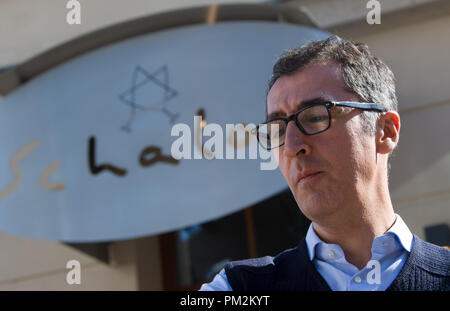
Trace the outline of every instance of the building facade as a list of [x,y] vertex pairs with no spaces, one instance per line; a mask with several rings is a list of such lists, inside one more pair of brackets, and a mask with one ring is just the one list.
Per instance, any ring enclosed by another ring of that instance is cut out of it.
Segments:
[[[436,236],[446,243],[445,231],[450,223],[450,148],[446,134],[450,129],[447,118],[450,114],[450,35],[450,4],[444,0],[415,1],[411,0],[379,1],[381,10],[380,24],[370,24],[367,19],[373,8],[365,5],[372,1],[347,0],[272,1],[271,5],[289,5],[289,10],[303,9],[318,29],[368,44],[372,51],[390,66],[396,77],[400,114],[402,123],[399,147],[391,161],[390,187],[395,211],[401,215],[413,233],[424,239],[437,243]],[[201,283],[212,277],[227,260],[276,254],[285,248],[294,247],[306,230],[309,222],[298,210],[289,192],[282,191],[268,198],[254,201],[229,214],[197,224],[140,237],[90,243],[66,243],[21,237],[5,232],[0,233],[0,241],[4,251],[0,253],[0,290],[140,290],[197,289]],[[66,21],[68,10],[63,1],[43,0],[31,5],[25,0],[9,0],[0,3],[0,69],[3,73],[46,51],[78,37],[120,23],[158,13],[197,6],[205,7],[204,23],[213,23],[226,1],[106,1],[81,1],[81,25],[69,25]],[[74,259],[81,264],[81,284],[70,285],[67,281],[67,262]],[[290,23],[289,15],[279,17],[279,23]],[[262,1],[246,1],[253,5],[267,5]],[[6,103],[6,93],[0,103]],[[4,190],[8,184],[0,184]]]

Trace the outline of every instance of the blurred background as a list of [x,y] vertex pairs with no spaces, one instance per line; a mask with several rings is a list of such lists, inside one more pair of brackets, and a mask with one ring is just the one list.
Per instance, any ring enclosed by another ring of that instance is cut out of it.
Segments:
[[[222,112],[215,105],[223,105],[217,100],[206,101],[201,95],[205,90],[188,81],[197,80],[197,73],[191,71],[186,81],[177,78],[176,69],[200,59],[211,73],[212,86],[219,80],[223,88],[240,95],[255,92],[255,97],[249,96],[251,110],[258,110],[254,118],[245,117],[245,122],[259,122],[264,118],[264,84],[279,53],[313,39],[333,34],[368,44],[373,53],[384,60],[395,74],[402,127],[399,146],[391,160],[390,187],[395,211],[402,216],[412,232],[426,240],[442,246],[450,246],[450,2],[446,0],[380,0],[380,24],[370,24],[368,15],[373,9],[366,0],[221,1],[179,0],[80,0],[81,24],[69,24],[66,19],[70,11],[65,0],[0,0],[0,110],[3,115],[0,190],[0,290],[195,290],[214,276],[227,261],[275,254],[287,248],[295,247],[306,233],[309,222],[300,212],[290,192],[279,175],[238,176],[244,185],[228,188],[214,181],[217,193],[198,187],[176,186],[167,178],[180,179],[180,171],[155,171],[157,178],[148,181],[163,198],[146,199],[156,221],[147,221],[136,197],[146,194],[131,189],[149,177],[129,178],[121,204],[108,213],[100,201],[93,202],[94,195],[79,193],[83,198],[78,212],[73,214],[70,195],[56,199],[25,192],[27,177],[23,172],[21,189],[13,179],[19,175],[13,159],[21,159],[35,147],[30,144],[28,152],[21,148],[29,141],[15,127],[48,120],[25,107],[41,96],[48,104],[44,109],[51,115],[53,127],[43,127],[41,140],[65,129],[64,125],[72,119],[51,112],[57,101],[62,113],[72,101],[61,94],[48,91],[49,84],[67,91],[79,89],[87,96],[81,96],[92,109],[101,103],[86,98],[101,91],[100,84],[89,87],[76,70],[89,67],[89,57],[96,57],[100,69],[113,67],[120,52],[108,47],[128,49],[131,59],[140,43],[129,40],[136,38],[156,38],[161,45],[151,47],[162,61],[156,68],[135,71],[134,82],[139,81],[139,72],[151,81],[168,82],[167,77],[154,78],[168,68],[173,84],[165,84],[165,103],[173,96],[188,101],[182,94],[191,94],[190,100],[201,102],[207,120],[218,120]],[[59,193],[70,192],[84,176],[73,170],[62,171],[53,182],[67,178],[67,187],[42,183],[40,187]],[[195,49],[205,43],[201,40],[193,40],[174,55],[163,48],[197,33],[199,38],[208,38],[213,54],[197,55]],[[97,190],[113,195],[115,182],[110,172],[94,173],[91,166],[91,179],[95,174]],[[67,284],[67,262],[74,259],[81,264],[81,284]],[[136,104],[135,98],[125,91],[131,86],[123,84],[115,91],[113,100],[119,108],[121,102]],[[132,164],[111,159],[117,151],[105,147],[97,156],[97,162],[109,161],[133,171]],[[140,150],[145,142],[136,138],[140,130],[137,123],[121,123],[134,127],[135,139],[119,129],[111,141],[133,138]],[[236,60],[240,70],[217,67],[234,55],[247,55],[248,60]],[[235,32],[232,23],[248,21],[259,22],[242,26],[243,32],[255,39],[246,46],[244,34]],[[99,113],[95,127],[86,120],[86,127],[101,132],[108,122]],[[22,162],[31,172],[39,164],[37,175],[52,162]],[[232,84],[237,74],[249,83],[247,92]],[[168,120],[176,117],[176,109],[160,111],[156,118]],[[267,46],[264,56],[253,55],[252,45]],[[187,198],[182,212],[171,207],[180,203],[170,197]],[[95,220],[105,217],[105,221],[92,222],[92,226],[82,224],[83,215]],[[200,106],[190,105],[190,120]],[[177,37],[165,30],[188,31]],[[214,173],[215,167],[210,165],[198,169]],[[83,160],[87,157],[85,153],[86,137],[82,136]],[[130,82],[133,67],[129,70],[124,80]],[[219,174],[229,168],[217,164]],[[66,148],[48,144],[49,150]],[[57,80],[72,75],[70,82]],[[253,179],[266,179],[259,186]],[[260,174],[257,165],[250,169]],[[140,153],[134,149],[132,160]],[[73,229],[76,221],[82,229]],[[198,202],[188,197],[200,198]]]

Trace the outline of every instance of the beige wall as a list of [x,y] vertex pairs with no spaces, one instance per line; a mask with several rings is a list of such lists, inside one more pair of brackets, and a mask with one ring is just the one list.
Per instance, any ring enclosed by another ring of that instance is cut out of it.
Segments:
[[230,0],[107,0],[79,0],[81,7],[81,25],[68,25],[66,21],[67,10],[66,5],[67,1],[61,0],[0,0],[0,37],[1,41],[0,52],[0,67],[21,62],[63,42],[100,28],[139,17],[175,9],[210,4],[219,4],[237,2],[257,3],[265,1],[259,0],[234,1]]
[[[158,237],[150,237],[131,240],[112,242],[109,248],[110,263],[106,264],[69,246],[55,242],[26,239],[1,233],[0,238],[0,243],[2,250],[0,254],[0,290],[114,290],[162,290],[162,278],[160,266]],[[68,285],[65,278],[70,270],[66,268],[67,261],[74,259],[79,260],[81,268],[81,284]]]
[[[39,0],[35,1],[23,0],[0,0],[0,37],[1,41],[0,52],[0,68],[9,65],[21,62],[63,42],[97,29],[134,18],[175,9],[211,4],[281,2],[276,0],[126,0],[80,0],[82,11],[82,20],[81,25],[67,25],[66,20],[66,15],[68,11],[65,6],[67,1],[61,0]],[[320,27],[326,27],[364,18],[368,11],[365,0],[298,0],[290,2],[306,9]],[[382,12],[389,12],[428,3],[441,2],[436,0],[380,0]]]

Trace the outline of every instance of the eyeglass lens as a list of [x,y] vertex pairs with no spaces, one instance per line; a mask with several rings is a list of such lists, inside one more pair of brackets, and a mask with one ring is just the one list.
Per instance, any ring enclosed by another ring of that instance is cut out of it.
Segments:
[[[306,134],[310,135],[318,133],[328,128],[329,126],[330,119],[328,111],[325,105],[316,105],[318,106],[313,106],[302,111],[297,115],[297,121],[301,126]],[[264,148],[269,149],[275,148],[281,146],[284,142],[287,124],[286,120],[274,120],[260,125],[258,129],[258,139],[260,143]]]

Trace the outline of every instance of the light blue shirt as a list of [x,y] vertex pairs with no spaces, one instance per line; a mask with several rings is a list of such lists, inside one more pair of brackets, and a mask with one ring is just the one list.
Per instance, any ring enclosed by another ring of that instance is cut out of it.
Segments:
[[[352,264],[346,261],[342,248],[336,244],[327,244],[320,239],[315,232],[311,223],[306,236],[306,241],[309,257],[318,271],[333,291],[383,291],[387,289],[395,279],[404,265],[412,248],[413,236],[409,229],[400,216],[396,214],[396,220],[394,224],[384,235],[376,237],[372,244],[372,257],[365,268],[360,270]],[[229,283],[224,269],[222,269],[214,278],[210,283],[206,283],[201,286],[200,291],[231,291],[232,289]]]

